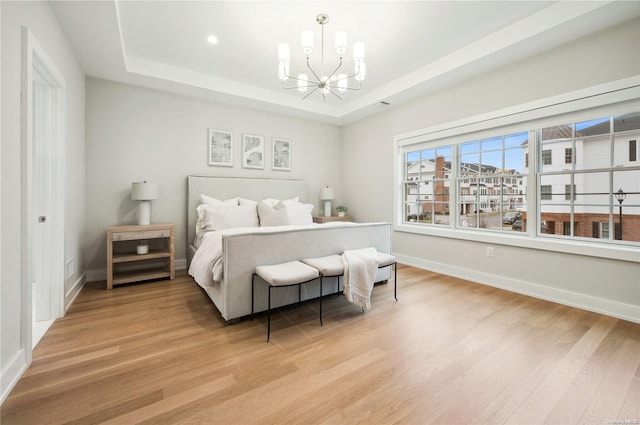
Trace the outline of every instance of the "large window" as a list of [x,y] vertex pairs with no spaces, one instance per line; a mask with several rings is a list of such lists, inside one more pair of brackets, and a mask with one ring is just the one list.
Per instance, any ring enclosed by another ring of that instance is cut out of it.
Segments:
[[[517,236],[508,243],[524,238],[543,241],[568,240],[629,245],[636,248],[640,238],[640,165],[637,160],[636,141],[640,135],[640,112],[629,102],[614,106],[587,109],[547,116],[535,110],[536,119],[526,118],[519,122],[509,113],[509,119],[500,118],[501,125],[491,126],[490,120],[452,124],[450,128],[446,126],[396,139],[402,167],[402,212],[395,217],[400,230],[421,232],[420,228],[444,229],[451,232],[470,231],[486,236],[506,234]],[[452,237],[471,237],[469,232],[456,236]]]
[[[590,119],[572,122],[536,130],[537,139],[543,151],[557,149],[566,152],[568,148],[577,153],[570,163],[555,164],[543,162],[539,169],[540,189],[539,217],[540,221],[561,221],[565,224],[560,235],[578,238],[613,239],[609,232],[593,232],[594,223],[607,223],[607,228],[623,219],[622,240],[631,241],[640,241],[640,217],[639,213],[640,171],[632,162],[628,154],[629,142],[640,134],[640,113],[636,113],[608,116],[595,116]],[[619,189],[626,194],[622,205],[616,200],[615,194]],[[621,206],[625,211],[621,218],[617,213]],[[543,187],[551,189],[551,197],[548,193]]]

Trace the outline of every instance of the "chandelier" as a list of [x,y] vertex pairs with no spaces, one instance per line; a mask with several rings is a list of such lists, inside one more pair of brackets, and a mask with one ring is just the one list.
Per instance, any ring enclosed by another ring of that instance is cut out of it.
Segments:
[[[298,89],[305,99],[318,90],[326,103],[327,95],[332,94],[341,100],[347,90],[359,90],[366,75],[366,66],[364,60],[364,43],[359,41],[353,44],[354,71],[351,75],[341,72],[343,64],[343,56],[347,50],[347,34],[343,31],[336,31],[335,36],[335,52],[340,56],[336,67],[328,70],[329,74],[325,73],[324,54],[324,26],[330,21],[327,14],[319,14],[316,19],[317,23],[321,26],[320,67],[319,72],[310,66],[310,56],[313,51],[314,45],[313,31],[303,31],[301,35],[301,50],[306,56],[307,67],[311,74],[301,73],[296,77],[290,75],[290,44],[284,43],[278,45],[279,61],[279,77],[282,82],[284,89]],[[296,84],[287,86],[287,79],[296,80]]]

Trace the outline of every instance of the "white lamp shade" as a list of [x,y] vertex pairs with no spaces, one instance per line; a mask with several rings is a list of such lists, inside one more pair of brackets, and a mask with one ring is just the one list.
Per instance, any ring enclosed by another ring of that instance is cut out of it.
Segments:
[[320,194],[320,199],[323,200],[331,200],[335,199],[335,192],[333,188],[327,186],[323,188],[322,187]]
[[335,49],[336,53],[340,55],[344,54],[347,50],[347,36],[346,32],[342,31],[337,31],[335,34]]
[[158,184],[150,183],[146,182],[136,182],[132,183],[132,200],[142,201],[151,200],[157,199],[159,191]]
[[364,61],[365,55],[365,48],[364,43],[359,41],[359,42],[354,43],[353,48],[353,57],[355,63]]
[[298,75],[298,90],[301,92],[306,92],[308,88],[309,83],[307,74],[302,73]]
[[338,84],[338,88],[340,92],[342,92],[346,91],[347,87],[348,87],[347,76],[346,74],[340,74],[339,73],[337,82]]
[[307,30],[302,32],[301,37],[301,46],[303,53],[307,54],[308,55],[312,53],[314,45],[313,32],[309,30]]
[[288,44],[286,43],[280,43],[278,47],[279,57],[279,61],[282,62],[282,61],[289,62],[290,60],[290,48]]
[[365,79],[366,75],[366,66],[365,62],[357,62],[356,65],[356,72],[355,79],[358,81],[362,81]]

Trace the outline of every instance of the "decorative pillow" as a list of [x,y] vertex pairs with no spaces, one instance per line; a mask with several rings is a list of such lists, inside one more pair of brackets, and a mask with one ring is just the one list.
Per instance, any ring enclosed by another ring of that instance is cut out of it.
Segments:
[[275,207],[275,205],[279,203],[277,202],[282,202],[285,204],[295,203],[299,203],[299,198],[297,195],[296,197],[280,201],[280,200],[272,198],[266,198],[261,201],[263,201],[268,205],[271,207]]
[[260,226],[271,226],[294,225],[310,224],[313,222],[311,214],[313,208],[313,204],[307,204],[295,203],[290,200],[280,201],[271,207],[269,200],[263,200],[258,202],[258,214],[260,222]]
[[258,202],[257,208],[260,226],[279,226],[288,224],[287,221],[287,212],[283,203],[279,202],[271,206],[271,200],[266,199]]
[[230,206],[237,206],[239,202],[239,198],[231,198],[227,200],[222,201],[204,194],[201,194],[201,203],[203,204],[215,206],[223,205]]

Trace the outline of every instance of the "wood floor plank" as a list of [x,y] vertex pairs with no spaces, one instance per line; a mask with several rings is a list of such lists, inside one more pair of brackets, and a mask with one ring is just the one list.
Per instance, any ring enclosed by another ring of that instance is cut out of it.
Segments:
[[317,299],[273,312],[271,343],[266,342],[266,314],[228,326],[205,294],[183,270],[175,280],[121,286],[108,292],[102,283],[87,284],[64,318],[57,320],[33,352],[33,363],[0,408],[1,425],[62,424],[301,424],[400,424],[604,423],[604,419],[640,419],[640,325],[402,265],[398,269],[398,303],[393,298],[393,283],[374,286],[371,309],[364,314],[342,296],[328,295],[323,299],[323,327],[319,324]]

